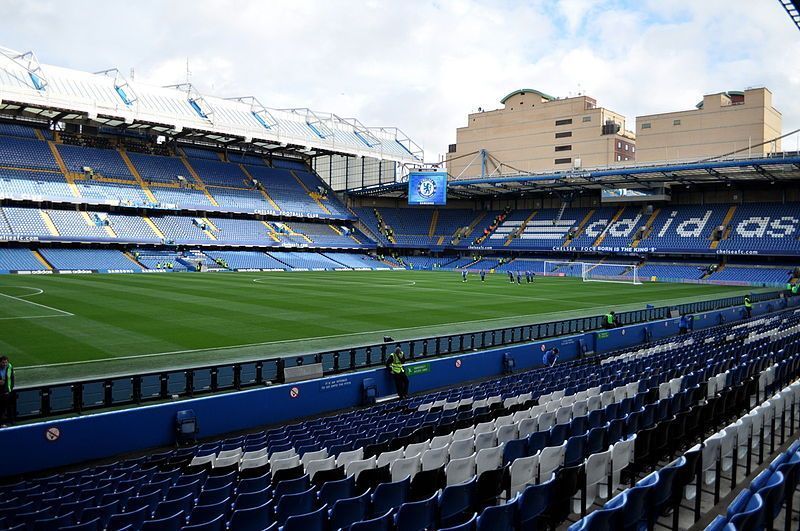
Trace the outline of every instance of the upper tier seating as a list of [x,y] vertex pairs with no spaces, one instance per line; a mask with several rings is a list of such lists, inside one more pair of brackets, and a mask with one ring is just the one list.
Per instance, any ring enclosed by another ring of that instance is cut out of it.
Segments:
[[48,145],[46,142],[24,138],[8,137],[0,137],[0,166],[20,168],[45,169],[59,171],[58,166]]
[[221,159],[218,153],[214,151],[199,148],[185,147],[180,148],[187,157],[203,159],[211,160],[220,161]]
[[141,177],[146,183],[179,183],[177,176],[182,176],[188,183],[195,183],[187,168],[179,158],[144,154],[132,152],[127,152],[128,156]]
[[315,201],[311,200],[308,194],[288,170],[256,166],[249,166],[248,171],[266,190],[273,201],[279,206],[282,211],[297,212],[308,212],[322,216],[326,214]]
[[226,186],[238,188],[248,188],[247,178],[238,165],[231,163],[223,162],[219,160],[197,158],[193,158],[188,161],[207,186]]
[[99,238],[107,238],[110,237],[103,226],[98,226],[93,220],[90,215],[75,211],[63,210],[53,210],[51,209],[46,211],[58,230],[60,236],[65,236]]
[[728,250],[756,250],[781,253],[800,250],[800,209],[797,204],[762,203],[739,205],[730,223],[730,233],[727,239],[722,240],[719,245],[719,249]]
[[0,169],[0,196],[19,196],[24,195],[33,196],[69,198],[73,195],[64,177],[61,173],[52,172]]
[[21,235],[49,235],[51,234],[44,221],[38,209],[21,208],[13,207],[3,207],[2,212],[7,224],[10,228],[11,233]]
[[706,250],[710,248],[711,241],[710,237],[714,229],[721,224],[727,211],[727,207],[723,205],[693,206],[667,206],[662,209],[653,224],[651,233],[639,243],[638,247],[664,249]]
[[[37,139],[36,133],[34,128],[16,124],[0,123],[0,135],[26,138]],[[44,133],[45,132],[49,134],[49,131],[39,129]]]
[[75,173],[84,173],[83,167],[88,167],[103,177],[134,181],[134,177],[126,165],[120,154],[115,150],[60,144],[57,148],[68,170]]

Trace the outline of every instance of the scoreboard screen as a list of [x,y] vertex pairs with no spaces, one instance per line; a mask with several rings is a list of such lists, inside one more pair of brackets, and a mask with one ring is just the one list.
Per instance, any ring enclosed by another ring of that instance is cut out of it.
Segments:
[[409,174],[408,205],[445,205],[447,197],[447,172],[413,172]]

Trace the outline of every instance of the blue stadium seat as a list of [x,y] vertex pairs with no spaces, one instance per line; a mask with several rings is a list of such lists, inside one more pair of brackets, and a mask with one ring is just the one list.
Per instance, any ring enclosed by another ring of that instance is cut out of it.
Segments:
[[429,498],[415,502],[408,502],[401,505],[395,517],[395,525],[398,531],[414,531],[422,529],[432,528],[436,525],[437,505],[437,500],[438,496],[436,493]]
[[101,531],[100,518],[94,518],[94,519],[83,522],[77,524],[69,525],[63,525],[57,528],[60,531]]
[[115,514],[110,517],[106,529],[112,531],[122,529],[128,526],[131,526],[136,529],[140,528],[144,521],[150,517],[150,513],[147,507],[141,507],[134,510],[127,510],[123,513]]
[[315,488],[313,487],[306,491],[298,493],[283,495],[277,502],[275,508],[275,520],[282,526],[290,516],[305,514],[312,512],[316,501],[316,497]]
[[282,531],[327,531],[328,527],[328,511],[327,506],[323,506],[315,511],[306,514],[290,516],[282,527]]
[[341,480],[329,481],[322,484],[319,489],[318,498],[320,504],[327,504],[331,509],[338,500],[355,497],[356,493],[355,480],[353,475]]
[[396,508],[407,501],[410,491],[410,477],[397,482],[384,483],[378,484],[372,495],[372,507],[371,511],[373,516],[384,514],[389,510]]
[[267,528],[273,523],[272,514],[272,500],[259,506],[239,509],[235,506],[230,518],[229,527],[231,530],[252,531],[262,531]]
[[226,515],[230,506],[230,500],[227,498],[212,504],[203,505],[197,504],[192,510],[189,516],[189,524],[195,524],[212,521],[218,516],[222,515]]
[[466,482],[445,487],[439,495],[438,501],[439,513],[439,525],[442,527],[449,527],[454,525],[463,520],[466,515],[474,513],[475,499],[475,490],[478,477],[474,477]]
[[517,505],[515,499],[504,504],[496,506],[491,506],[484,509],[477,518],[477,528],[479,531],[502,530],[508,530],[513,529],[517,521]]
[[384,514],[368,520],[364,520],[355,523],[350,527],[350,531],[392,531],[394,528],[394,510],[390,509]]
[[368,518],[371,499],[371,492],[368,490],[358,496],[347,498],[341,498],[334,502],[329,513],[329,518],[330,524],[333,529],[346,528],[354,523]]
[[181,528],[185,531],[225,531],[225,521],[223,515],[219,515],[214,519],[206,522],[183,526],[185,527]]
[[519,527],[525,529],[535,529],[539,527],[543,527],[542,522],[545,518],[545,513],[553,501],[555,495],[556,481],[554,476],[547,481],[528,486],[513,500],[517,507],[516,512],[516,522]]

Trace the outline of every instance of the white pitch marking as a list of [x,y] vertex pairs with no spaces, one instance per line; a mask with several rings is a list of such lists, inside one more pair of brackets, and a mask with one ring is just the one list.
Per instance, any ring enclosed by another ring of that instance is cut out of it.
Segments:
[[8,295],[0,292],[0,296],[8,298],[43,308],[56,312],[64,316],[74,316],[74,314],[69,312],[31,301],[15,296]]
[[18,298],[24,298],[39,295],[44,293],[43,289],[26,286],[2,286],[0,289],[7,288],[18,288],[32,290],[35,292],[27,294],[12,296]]
[[[408,287],[416,285],[416,281],[404,280],[396,284],[392,283],[388,283],[370,284],[370,287]],[[328,283],[359,284],[364,284],[359,281],[354,281],[338,279],[328,279],[324,282]],[[270,283],[264,278],[254,278],[252,282],[261,283]],[[281,284],[283,284],[284,278],[281,278]]]

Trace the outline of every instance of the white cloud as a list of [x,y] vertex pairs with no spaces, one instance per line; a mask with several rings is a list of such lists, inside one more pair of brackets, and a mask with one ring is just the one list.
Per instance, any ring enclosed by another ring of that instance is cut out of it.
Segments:
[[466,124],[466,115],[480,108],[498,108],[500,98],[514,89],[528,87],[563,97],[580,90],[595,97],[599,104],[626,115],[630,129],[636,115],[691,108],[705,93],[764,85],[773,91],[775,104],[783,113],[784,132],[800,126],[800,40],[796,29],[776,1],[755,6],[743,0],[662,0],[602,2],[598,0],[529,1],[453,0],[393,2],[387,0],[273,1],[189,0],[167,2],[141,1],[125,6],[114,2],[80,0],[71,2],[6,0],[0,23],[1,44],[19,50],[35,49],[42,62],[88,70],[117,66],[124,72],[134,67],[137,79],[164,85],[184,81],[187,57],[193,82],[202,90],[223,96],[255,95],[269,107],[307,107],[358,118],[367,125],[398,126],[424,147],[429,160],[435,160],[455,138],[455,129]]

